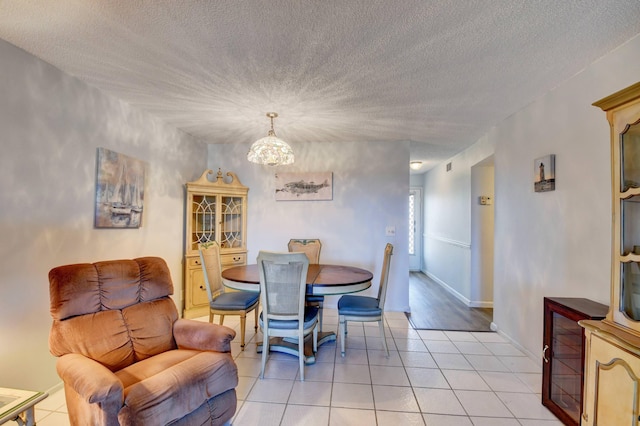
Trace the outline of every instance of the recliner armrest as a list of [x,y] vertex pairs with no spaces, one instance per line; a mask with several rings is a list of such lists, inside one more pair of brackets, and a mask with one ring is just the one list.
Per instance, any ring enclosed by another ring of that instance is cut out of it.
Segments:
[[89,403],[114,404],[121,406],[123,403],[123,384],[115,374],[101,364],[80,354],[67,354],[60,357],[56,364],[56,368],[59,375],[65,384],[71,387],[82,397]]
[[230,342],[234,339],[236,332],[232,329],[228,327],[220,325],[185,319],[178,319],[174,324],[173,328],[175,341],[180,349],[184,349],[203,350],[221,352],[231,352]]

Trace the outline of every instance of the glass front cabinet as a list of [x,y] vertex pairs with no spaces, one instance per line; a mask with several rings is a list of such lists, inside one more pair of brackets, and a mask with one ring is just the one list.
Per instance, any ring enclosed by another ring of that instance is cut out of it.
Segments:
[[586,346],[585,379],[582,425],[640,425],[640,216],[640,82],[593,104],[605,111],[611,130],[612,210],[612,269],[610,310],[603,321],[579,321],[585,329]]
[[249,188],[243,186],[235,174],[227,171],[226,180],[219,169],[213,182],[207,177],[215,173],[211,170],[206,170],[198,180],[186,184],[187,193],[186,206],[186,229],[184,269],[184,306],[183,317],[190,318],[208,315],[208,300],[198,248],[199,244],[215,241],[220,245],[222,268],[246,264],[247,251],[246,246],[247,196]]
[[543,371],[542,386],[542,403],[551,411],[566,425],[576,426],[580,424],[580,416],[582,408],[583,376],[584,364],[584,330],[578,325],[578,321],[588,319],[602,320],[608,311],[608,306],[583,298],[544,297]]

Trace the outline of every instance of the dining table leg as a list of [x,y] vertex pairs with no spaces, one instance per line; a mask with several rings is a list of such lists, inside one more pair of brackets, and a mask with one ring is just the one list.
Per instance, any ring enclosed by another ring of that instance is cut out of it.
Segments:
[[[298,349],[297,339],[293,338],[272,337],[269,344],[269,348],[270,352],[277,352],[284,353],[298,357],[299,350]],[[313,351],[313,346],[312,335],[308,335],[305,339],[304,351],[305,359],[305,365],[310,365],[315,364],[316,360],[315,354]],[[336,341],[336,336],[335,332],[318,332],[318,348],[323,344]],[[257,343],[257,353],[262,353],[262,342]]]

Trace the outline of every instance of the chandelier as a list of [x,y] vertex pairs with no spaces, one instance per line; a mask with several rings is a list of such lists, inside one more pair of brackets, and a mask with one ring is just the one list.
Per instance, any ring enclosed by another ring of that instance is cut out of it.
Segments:
[[247,155],[247,159],[251,162],[259,164],[263,164],[271,166],[292,164],[294,161],[294,154],[290,146],[284,141],[276,137],[273,126],[273,119],[279,116],[274,112],[270,112],[265,115],[271,119],[271,127],[267,136],[260,139],[253,143]]

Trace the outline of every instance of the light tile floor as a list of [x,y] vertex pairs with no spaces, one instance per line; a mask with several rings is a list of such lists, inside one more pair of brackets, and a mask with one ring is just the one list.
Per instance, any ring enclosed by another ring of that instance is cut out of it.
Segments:
[[[226,317],[225,325],[235,328],[238,334],[231,346],[239,370],[238,407],[232,425],[301,425],[310,426],[413,425],[444,426],[453,425],[530,426],[562,425],[541,403],[541,367],[498,334],[489,332],[449,332],[413,329],[403,313],[390,311],[387,315],[387,341],[391,356],[385,356],[377,323],[349,323],[346,356],[341,358],[339,342],[324,344],[319,348],[316,364],[305,367],[305,381],[300,383],[297,358],[286,354],[274,353],[269,356],[264,380],[259,379],[261,360],[256,350],[256,341],[262,341],[262,334],[254,333],[252,319],[247,319],[246,351],[240,351],[238,317]],[[39,426],[69,426],[63,392],[59,391],[36,406],[36,420]],[[324,331],[337,330],[338,318],[336,310],[324,309]]]

